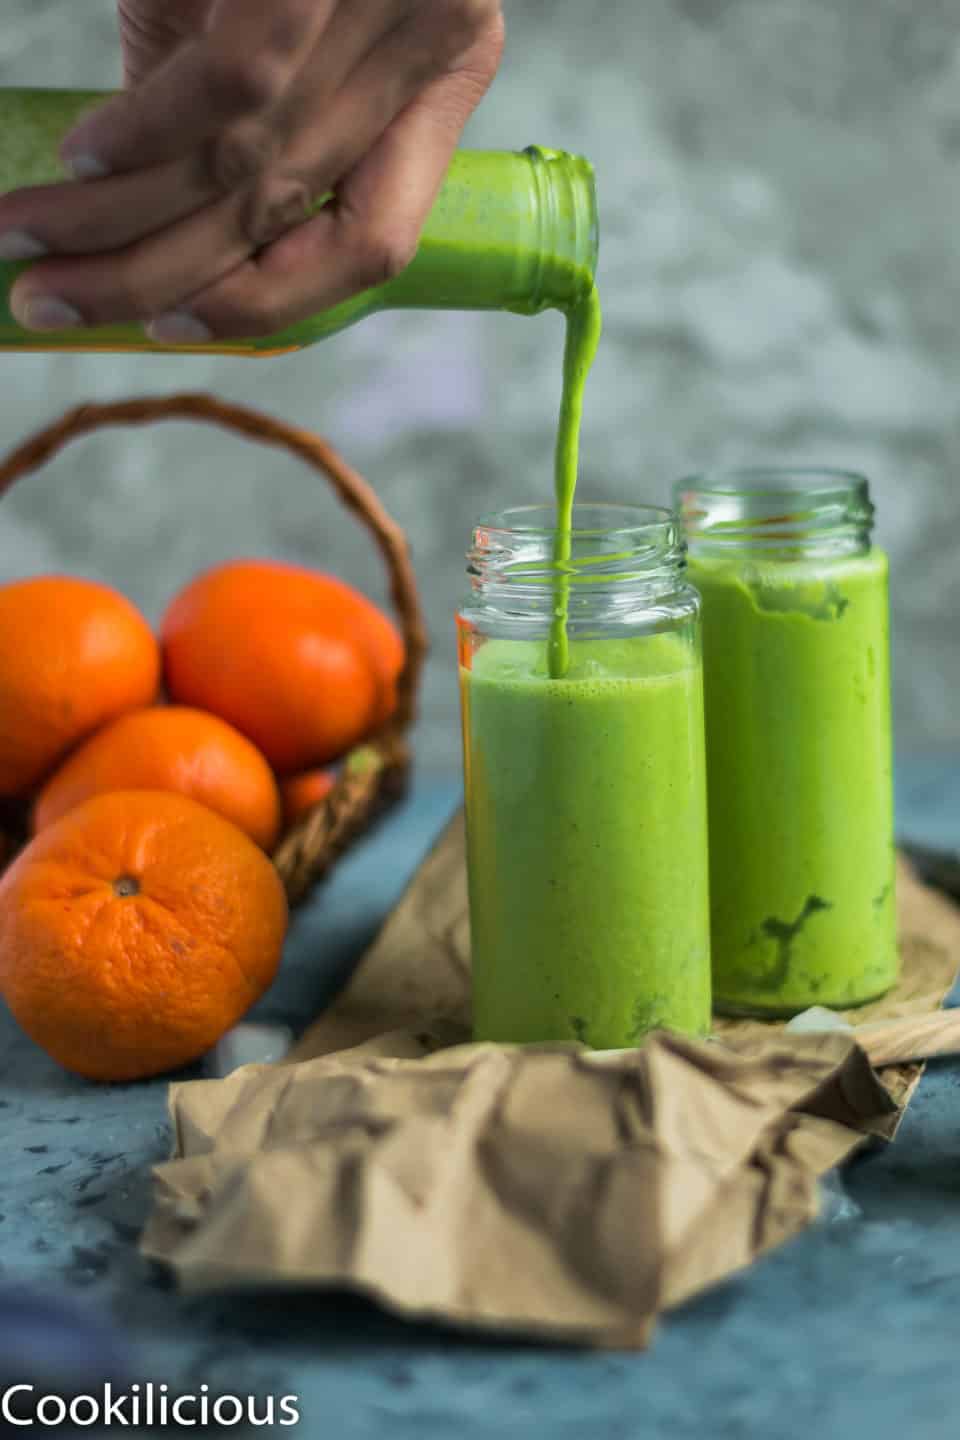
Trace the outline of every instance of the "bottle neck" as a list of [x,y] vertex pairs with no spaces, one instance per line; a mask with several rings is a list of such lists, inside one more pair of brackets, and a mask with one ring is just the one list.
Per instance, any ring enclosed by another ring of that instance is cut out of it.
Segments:
[[584,157],[530,146],[524,153],[529,162],[537,191],[540,222],[540,271],[538,284],[525,313],[534,313],[545,308],[572,309],[587,296],[595,282],[599,243],[599,225],[594,170]]
[[591,164],[581,157],[531,146],[523,152],[459,151],[455,154],[438,199],[426,223],[415,258],[401,275],[381,290],[380,307],[401,307],[504,310],[530,315],[552,308],[570,310],[589,294],[594,282],[598,249],[598,226],[595,184]]
[[865,477],[842,471],[802,469],[758,468],[697,476],[682,480],[676,485],[676,504],[692,557],[721,558],[747,554],[753,559],[788,560],[840,558],[869,552],[875,512]]
[[468,609],[506,620],[549,622],[554,617],[558,584],[564,578],[568,584],[570,623],[629,622],[652,609],[662,610],[673,602],[686,601],[691,593],[685,579],[685,545],[679,523],[670,511],[661,508],[587,504],[574,507],[569,561],[559,564],[555,558],[555,511],[550,505],[510,508],[476,526],[466,563],[471,592]]

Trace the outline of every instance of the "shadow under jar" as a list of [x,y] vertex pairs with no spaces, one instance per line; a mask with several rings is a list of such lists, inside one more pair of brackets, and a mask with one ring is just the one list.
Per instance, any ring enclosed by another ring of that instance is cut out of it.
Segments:
[[734,1015],[787,1016],[815,1004],[841,1008],[874,1000],[892,987],[897,975],[888,622],[888,568],[886,555],[870,543],[874,512],[866,479],[843,472],[765,469],[699,477],[679,482],[676,496],[689,547],[690,579],[702,595],[710,832],[712,939],[715,1008]]
[[[471,592],[458,617],[465,765],[475,1037],[500,1042],[580,1041],[597,1048],[631,1047],[657,1027],[703,1035],[711,1024],[706,800],[699,600],[684,578],[684,549],[677,519],[664,509],[583,504],[575,507],[569,560],[560,570],[553,560],[555,511],[546,505],[508,510],[476,528],[468,560]],[[548,653],[551,623],[566,606],[569,659],[564,674],[551,679]]]

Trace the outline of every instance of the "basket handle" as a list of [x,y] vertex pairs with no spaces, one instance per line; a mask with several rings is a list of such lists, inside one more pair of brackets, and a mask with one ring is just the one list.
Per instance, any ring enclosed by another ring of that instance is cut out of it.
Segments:
[[232,404],[210,395],[186,393],[167,397],[144,397],[115,402],[82,404],[24,441],[0,465],[0,498],[20,479],[37,470],[73,440],[109,426],[137,426],[165,420],[194,420],[216,425],[242,435],[255,442],[286,449],[327,478],[342,504],[360,520],[374,539],[389,574],[392,600],[400,625],[406,658],[397,683],[397,706],[387,728],[390,733],[403,734],[415,720],[418,689],[429,642],[412,564],[404,532],[386,511],[371,486],[325,440],[315,434],[249,408]]

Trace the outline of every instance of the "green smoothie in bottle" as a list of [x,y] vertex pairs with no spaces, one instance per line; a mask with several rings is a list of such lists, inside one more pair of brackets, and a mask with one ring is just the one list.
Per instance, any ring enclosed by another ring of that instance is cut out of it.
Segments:
[[897,976],[888,621],[887,557],[870,542],[873,512],[865,480],[831,472],[749,471],[682,482],[677,494],[690,548],[690,578],[702,595],[710,832],[712,935],[715,1004],[727,1013],[785,1016],[815,1004],[842,1009],[875,999],[890,988]]
[[[0,349],[217,353],[264,357],[294,351],[331,336],[377,311],[393,308],[493,309],[531,316],[549,308],[570,311],[592,284],[597,245],[596,203],[592,168],[584,158],[533,146],[523,152],[457,151],[425,228],[414,260],[398,277],[274,335],[248,340],[218,340],[199,346],[165,346],[150,340],[141,327],[131,324],[39,334],[23,330],[10,313],[7,296],[24,263],[0,262]],[[65,180],[58,156],[59,142],[83,112],[107,97],[94,92],[0,89],[0,192]]]

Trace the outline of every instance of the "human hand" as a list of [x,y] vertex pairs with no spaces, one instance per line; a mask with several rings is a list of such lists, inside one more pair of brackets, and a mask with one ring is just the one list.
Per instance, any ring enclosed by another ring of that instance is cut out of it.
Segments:
[[[39,331],[140,321],[156,341],[176,344],[267,335],[397,274],[411,259],[463,127],[495,76],[504,34],[500,0],[209,0],[118,0],[127,89],[80,122],[63,143],[62,156],[77,180],[10,193],[0,200],[0,259],[39,259],[12,288],[11,309],[24,328]],[[333,189],[335,200],[310,217],[315,202]]]

